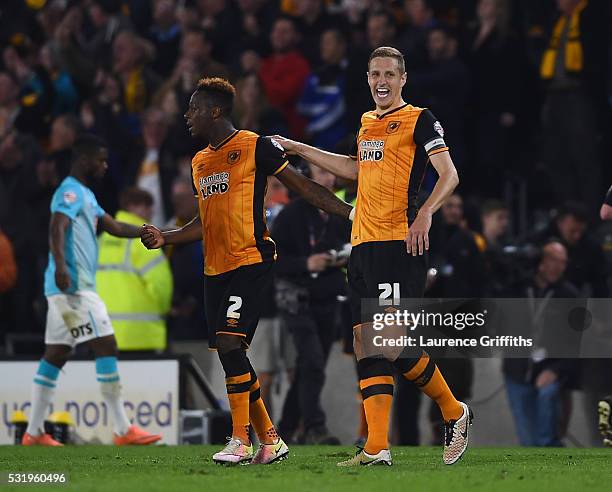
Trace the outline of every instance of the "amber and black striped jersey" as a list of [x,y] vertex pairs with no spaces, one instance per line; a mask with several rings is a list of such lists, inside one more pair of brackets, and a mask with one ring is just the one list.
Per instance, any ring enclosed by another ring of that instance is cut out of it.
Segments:
[[353,246],[366,242],[404,240],[408,230],[418,211],[417,198],[425,173],[428,156],[449,150],[444,141],[444,132],[441,125],[429,110],[407,104],[396,109],[380,115],[372,111],[363,114],[355,148],[352,157],[358,161],[359,170],[356,209],[352,230],[351,239]]
[[195,155],[192,161],[193,183],[198,197],[200,217],[202,222],[205,263],[205,275],[217,275],[240,267],[274,260],[276,256],[275,243],[271,240],[266,224],[264,201],[268,176],[280,173],[289,163],[281,147],[270,139],[245,130],[237,130],[216,147],[210,145]]

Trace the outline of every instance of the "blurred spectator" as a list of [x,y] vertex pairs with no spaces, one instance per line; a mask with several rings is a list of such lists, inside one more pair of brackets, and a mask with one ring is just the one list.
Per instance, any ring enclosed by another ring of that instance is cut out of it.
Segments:
[[452,194],[441,207],[441,213],[436,218],[436,223],[430,234],[431,242],[429,253],[431,266],[436,269],[437,273],[430,282],[427,293],[429,297],[456,298],[477,298],[482,296],[485,279],[485,269],[483,257],[475,241],[474,234],[465,227],[463,213],[463,201],[460,195]]
[[158,109],[150,108],[142,115],[142,143],[138,146],[130,157],[128,167],[125,171],[128,185],[137,187],[147,191],[153,196],[153,210],[150,222],[158,226],[163,225],[171,214],[171,192],[172,180],[176,173],[176,166],[175,157],[169,147],[168,136],[168,123],[165,113]]
[[[288,330],[282,324],[278,314],[275,297],[275,287],[273,283],[264,296],[264,305],[255,336],[256,343],[252,343],[249,350],[249,359],[257,375],[260,386],[261,396],[269,412],[274,408],[272,399],[274,386],[280,384],[283,371],[287,371],[288,378],[292,381],[295,362],[295,348]],[[277,216],[288,202],[288,191],[280,181],[270,175],[264,202],[267,227],[271,229]]]
[[608,42],[604,41],[607,24],[607,18],[597,2],[585,0],[557,0],[560,15],[555,22],[540,68],[540,76],[545,85],[546,93],[542,115],[542,127],[544,140],[542,148],[542,158],[546,166],[555,194],[556,201],[577,200],[586,204],[589,215],[594,216],[599,207],[600,196],[604,190],[602,182],[601,132],[607,122],[603,113],[607,113],[609,107],[606,100],[607,78]]
[[216,61],[212,57],[212,46],[204,30],[200,28],[191,28],[183,33],[181,44],[179,59],[170,78],[164,85],[163,90],[173,89],[176,93],[178,105],[182,108],[186,108],[190,97],[194,90],[198,79],[205,77],[228,77],[228,71],[226,67]]
[[[13,326],[25,331],[34,331],[39,325],[40,319],[36,317],[41,314],[34,306],[35,300],[41,296],[42,290],[37,288],[41,282],[38,267],[37,248],[31,246],[37,244],[37,231],[32,226],[35,222],[34,218],[37,212],[35,203],[32,199],[38,188],[35,167],[42,155],[39,147],[33,138],[13,131],[6,135],[0,142],[0,227],[12,243],[19,273],[16,286],[11,292],[10,311],[6,317],[12,321]],[[45,203],[43,207],[48,208],[50,203]]]
[[0,311],[2,314],[0,321],[0,347],[4,346],[4,339],[6,334],[15,326],[11,315],[12,311],[10,305],[11,299],[10,292],[16,284],[18,271],[12,244],[8,237],[4,234],[0,227]]
[[199,14],[199,25],[206,30],[208,36],[214,48],[213,56],[223,62],[229,61],[232,56],[230,39],[234,37],[236,28],[236,20],[239,14],[238,10],[233,1],[223,0],[195,0]]
[[[169,264],[162,250],[149,250],[137,239],[119,238],[103,232],[99,240],[99,263],[96,275],[96,281],[98,293],[106,305],[114,330],[119,351],[143,351],[164,352],[167,346],[167,331],[164,316],[169,312],[172,296],[172,277]],[[120,199],[120,209],[115,216],[118,221],[138,226],[144,223],[150,223],[153,209],[153,197],[146,191],[136,188],[128,188],[122,192]]]
[[515,281],[514,276],[511,272],[516,271],[517,267],[514,263],[521,260],[504,254],[503,248],[507,243],[507,237],[510,220],[510,213],[507,206],[499,200],[488,200],[482,204],[480,218],[482,226],[482,235],[477,235],[477,242],[483,253],[485,264],[485,282],[484,289],[485,297],[499,297],[507,294],[507,287]]
[[[571,360],[544,358],[539,353],[545,353],[546,346],[535,345],[530,359],[514,358],[505,359],[503,365],[507,393],[520,444],[524,446],[561,446],[560,435],[560,414],[561,400],[560,393],[572,372],[573,364]],[[543,246],[542,255],[533,278],[523,285],[519,286],[516,296],[531,299],[533,304],[538,299],[542,299],[538,305],[543,306],[537,320],[531,319],[534,330],[541,330],[545,337],[547,330],[555,330],[564,320],[559,318],[553,306],[546,307],[545,299],[570,298],[578,297],[578,293],[574,286],[563,278],[568,262],[567,250],[560,242],[552,241]],[[540,344],[543,339],[534,339],[534,344]]]
[[15,286],[17,275],[17,266],[12,245],[8,237],[7,237],[0,228],[0,295],[5,294]]
[[[173,341],[196,340],[204,340],[207,335],[202,299],[204,290],[203,283],[203,274],[204,268],[201,241],[188,244],[167,246],[166,250],[171,266],[174,287],[171,310],[169,314],[168,321],[170,336]],[[194,197],[193,184],[190,178],[181,176],[175,179],[172,186],[172,202],[175,215],[166,225],[167,230],[181,227],[189,222],[198,215],[198,199]]]
[[235,120],[238,128],[247,129],[262,135],[286,135],[288,131],[287,125],[281,112],[269,105],[260,80],[256,73],[250,73],[236,83],[237,96],[234,105],[234,110]]
[[177,6],[175,0],[153,0],[153,23],[149,31],[149,38],[155,47],[156,55],[151,67],[157,74],[166,77],[170,75],[177,61],[181,39],[181,29],[175,14]]
[[324,0],[296,0],[296,8],[294,12],[296,20],[296,26],[301,35],[301,39],[299,48],[301,52],[307,59],[312,66],[319,65],[321,62],[326,63],[322,58],[319,46],[322,41],[322,36],[324,32],[330,29],[341,29],[343,25],[342,17],[336,15],[330,14],[327,10]]
[[609,296],[607,281],[606,263],[601,246],[590,236],[588,229],[588,213],[584,205],[574,202],[569,202],[560,207],[555,219],[547,229],[534,236],[533,240],[540,244],[551,238],[559,238],[567,249],[569,259],[566,272],[566,277],[580,292],[582,296],[604,298]]
[[347,135],[345,94],[347,61],[346,56],[347,49],[346,42],[341,32],[337,29],[330,29],[322,33],[320,44],[320,52],[323,65],[318,68],[307,79],[306,86],[298,104],[298,112],[308,120],[307,133],[310,137],[314,146],[331,151]]
[[526,102],[519,100],[525,89],[526,68],[521,44],[511,33],[509,23],[510,7],[507,0],[479,0],[477,8],[477,24],[467,32],[464,49],[464,55],[472,76],[471,105],[473,121],[470,138],[472,145],[473,165],[466,169],[466,182],[474,184],[478,182],[476,193],[488,197],[501,196],[503,189],[504,175],[508,174],[510,161],[507,156],[516,151],[516,145],[510,144],[512,135],[509,131],[515,126],[520,104]]
[[437,27],[431,29],[427,36],[427,47],[428,63],[424,68],[414,70],[409,74],[408,81],[410,100],[412,104],[426,107],[431,110],[442,123],[444,128],[444,137],[451,150],[454,162],[459,172],[463,171],[466,152],[465,148],[464,121],[468,104],[468,93],[470,85],[469,73],[465,65],[457,56],[457,41],[445,28]]
[[240,30],[231,41],[232,45],[231,53],[235,55],[242,54],[245,50],[250,49],[259,54],[265,53],[269,51],[269,38],[268,33],[272,31],[272,26],[279,13],[278,6],[266,0],[238,0],[239,15],[236,27]]
[[63,180],[70,172],[71,149],[77,137],[83,130],[80,120],[72,114],[60,115],[52,121],[49,141],[49,146],[47,160],[53,161],[59,181]]
[[[20,102],[20,110],[13,121],[16,129],[43,139],[48,133],[48,125],[53,94],[53,88],[49,76],[41,66],[35,63],[35,58],[32,53],[23,50],[19,51],[12,46],[8,46],[3,51],[3,60],[5,69],[12,75],[14,83],[18,85],[18,98]],[[9,97],[13,93],[9,90]]]
[[[320,399],[325,381],[325,369],[332,344],[339,334],[336,324],[338,305],[337,296],[346,294],[346,277],[341,267],[346,265],[346,258],[337,261],[334,252],[343,249],[349,238],[349,222],[323,213],[301,198],[293,201],[282,210],[275,221],[272,235],[277,244],[278,260],[276,264],[278,303],[282,320],[291,332],[297,353],[295,378],[287,397],[279,430],[289,438],[297,429],[301,418],[303,423],[305,444],[337,444],[338,440],[328,432],[325,416]],[[313,180],[330,189],[334,186],[334,175],[314,166],[309,166]]]
[[[111,54],[114,41],[119,32],[130,28],[130,21],[123,15],[121,0],[95,0],[90,2],[87,11],[88,16],[93,28],[93,33],[82,40],[82,47],[85,55],[93,60],[100,60],[106,67],[110,66],[111,60],[108,56]],[[65,19],[70,21],[70,15],[78,15],[75,13],[69,12]],[[70,10],[75,11],[76,7]]]
[[40,49],[40,61],[47,73],[53,85],[53,91],[51,112],[52,116],[57,116],[64,113],[74,113],[78,108],[78,94],[70,75],[62,66],[60,56],[57,45],[52,42],[48,42]]
[[371,51],[380,46],[391,46],[395,35],[395,26],[393,17],[389,13],[382,11],[377,11],[367,18],[366,35],[366,45],[355,47],[349,58],[346,77],[346,99],[348,112],[347,117],[350,132],[356,134],[360,126],[361,117],[363,113],[373,108],[372,98],[367,81],[368,62]]
[[296,49],[299,37],[295,27],[294,21],[289,18],[279,18],[274,24],[270,37],[272,49],[272,55],[262,60],[259,70],[259,75],[268,99],[273,106],[282,112],[288,124],[291,135],[295,138],[302,138],[305,124],[301,117],[297,113],[295,107],[310,72],[310,67],[308,62]]
[[426,64],[426,53],[427,37],[430,29],[438,26],[438,22],[435,16],[431,0],[405,0],[403,4],[407,23],[397,40],[397,47],[404,55],[408,72],[412,69],[419,68]]
[[154,51],[152,46],[142,38],[130,31],[122,31],[116,37],[113,43],[113,69],[121,82],[123,94],[122,98],[124,106],[129,113],[137,113],[145,109],[149,104],[161,81],[158,76],[145,64],[153,58]]

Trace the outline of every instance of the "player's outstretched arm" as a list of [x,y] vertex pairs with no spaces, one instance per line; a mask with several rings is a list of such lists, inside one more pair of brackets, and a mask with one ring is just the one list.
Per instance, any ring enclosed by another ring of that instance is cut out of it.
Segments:
[[432,216],[452,193],[459,182],[458,174],[448,151],[444,151],[430,156],[430,161],[437,172],[439,177],[432,192],[419,211],[415,220],[409,229],[408,235],[405,240],[407,248],[407,252],[414,256],[418,254],[421,255],[429,249],[429,240],[428,235],[432,220]]
[[143,225],[139,230],[142,243],[149,249],[156,249],[168,244],[183,244],[202,240],[202,231],[200,218],[198,213],[191,221],[181,228],[167,231],[162,231],[153,225],[147,224]]
[[55,280],[57,287],[62,291],[67,291],[70,287],[70,278],[67,267],[64,252],[65,238],[65,234],[70,222],[70,218],[62,213],[54,212],[51,217],[50,226],[50,251],[53,256],[55,264]]
[[317,166],[330,172],[336,176],[346,179],[357,180],[358,174],[358,165],[356,161],[349,156],[337,154],[321,150],[303,143],[291,140],[281,136],[276,135],[271,138],[282,146],[287,154],[299,156],[305,160]]
[[352,219],[352,215],[353,207],[335,196],[331,191],[299,173],[292,167],[288,165],[282,171],[275,175],[285,186],[301,196],[314,206],[326,212],[340,216],[347,219]]
[[140,237],[141,227],[117,221],[110,214],[106,213],[102,217],[100,221],[101,229],[116,237],[131,238]]

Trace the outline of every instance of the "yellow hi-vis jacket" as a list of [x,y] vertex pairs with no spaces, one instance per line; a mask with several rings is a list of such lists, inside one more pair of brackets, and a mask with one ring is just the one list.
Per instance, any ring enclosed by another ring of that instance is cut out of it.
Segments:
[[[167,330],[164,315],[168,313],[171,305],[173,281],[169,263],[161,249],[149,250],[144,247],[139,238],[119,238],[104,232],[99,241],[99,263],[96,276],[97,290],[107,307],[114,330],[119,350],[123,351],[146,350],[164,350],[167,345]],[[119,211],[116,215],[116,220],[134,225],[140,225],[146,222],[142,218],[124,211]]]

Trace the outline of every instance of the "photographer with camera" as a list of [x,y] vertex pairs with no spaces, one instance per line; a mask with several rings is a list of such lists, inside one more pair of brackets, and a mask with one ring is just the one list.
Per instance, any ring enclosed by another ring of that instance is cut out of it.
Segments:
[[[551,338],[564,336],[563,332],[559,331],[564,321],[551,299],[567,299],[579,297],[577,289],[565,279],[568,257],[567,248],[558,240],[552,239],[543,246],[534,274],[517,285],[513,297],[526,297],[530,311],[530,323],[535,333],[539,335],[529,358],[508,358],[503,361],[503,370],[508,398],[513,416],[519,441],[522,446],[561,446],[564,423],[568,416],[562,414],[564,391],[570,387],[577,370],[575,361],[571,359],[549,358],[547,351]],[[565,404],[565,413],[569,412]]]
[[[325,380],[325,369],[332,343],[338,338],[339,332],[337,324],[339,304],[338,296],[346,296],[346,276],[342,269],[347,263],[349,250],[346,246],[350,236],[350,221],[326,214],[299,197],[294,200],[281,211],[275,221],[272,236],[277,244],[278,260],[276,266],[277,303],[282,322],[291,332],[297,353],[295,375],[284,406],[279,431],[290,439],[297,429],[301,418],[303,423],[305,444],[339,444],[338,439],[330,434],[326,426],[326,417],[319,401]],[[314,166],[310,166],[310,173],[314,181],[329,189],[333,188],[335,178],[332,174]]]

